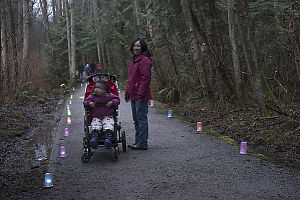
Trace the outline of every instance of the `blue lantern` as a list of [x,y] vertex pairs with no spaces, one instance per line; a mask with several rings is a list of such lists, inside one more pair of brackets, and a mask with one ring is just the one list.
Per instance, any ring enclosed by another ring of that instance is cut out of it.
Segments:
[[169,110],[168,113],[168,117],[171,118],[172,116],[172,110]]
[[53,181],[50,173],[46,173],[45,176],[45,187],[53,187]]

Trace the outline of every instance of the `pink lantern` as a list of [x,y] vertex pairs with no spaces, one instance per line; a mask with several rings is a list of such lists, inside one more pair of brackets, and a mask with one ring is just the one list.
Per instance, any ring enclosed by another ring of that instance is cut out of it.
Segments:
[[68,111],[70,108],[70,106],[68,105],[66,107]]
[[66,157],[66,153],[65,148],[64,146],[61,146],[60,151],[60,157],[62,158]]
[[69,132],[68,128],[65,128],[65,136],[69,136]]
[[70,98],[69,104],[72,104],[72,100]]
[[197,122],[197,132],[202,132],[202,123],[201,122]]
[[71,117],[68,117],[67,120],[67,124],[71,124]]
[[240,154],[247,154],[247,142],[241,142],[240,150]]

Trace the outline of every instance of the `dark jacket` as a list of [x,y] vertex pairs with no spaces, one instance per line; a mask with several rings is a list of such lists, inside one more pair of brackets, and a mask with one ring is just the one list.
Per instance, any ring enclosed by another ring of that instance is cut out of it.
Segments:
[[[93,94],[89,95],[85,100],[84,103],[83,101],[84,106],[88,106],[90,102],[99,103],[106,103],[110,101],[112,101],[115,106],[119,105],[120,103],[120,98],[117,96],[111,93],[108,93],[103,96],[97,96]],[[114,113],[114,109],[113,108],[109,108],[100,106],[98,107],[92,108],[90,112],[90,116],[93,118],[94,117],[98,118],[102,120],[105,116],[110,116],[112,117]]]
[[152,61],[150,57],[149,57],[144,53],[143,53],[139,55],[133,60],[132,59],[129,66],[128,75],[128,80],[125,93],[125,98],[132,100],[136,100],[140,99],[144,100],[148,100],[152,99],[150,88],[151,76]]

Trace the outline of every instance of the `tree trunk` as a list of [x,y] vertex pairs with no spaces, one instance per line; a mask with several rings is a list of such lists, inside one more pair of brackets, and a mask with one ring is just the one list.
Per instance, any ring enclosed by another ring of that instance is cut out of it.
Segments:
[[8,11],[10,32],[10,36],[9,38],[11,47],[11,51],[12,69],[10,76],[11,80],[10,82],[11,84],[11,89],[14,90],[16,89],[18,82],[19,71],[17,59],[18,56],[17,55],[16,36],[15,29],[14,16],[12,8],[12,5],[10,0],[6,0],[7,5],[8,7]]
[[57,12],[57,15],[60,17],[64,16],[62,14],[62,0],[57,0],[56,8]]
[[22,67],[22,76],[24,76],[20,79],[26,81],[29,75],[28,65],[29,49],[29,20],[30,16],[29,9],[29,0],[23,0],[23,48]]
[[142,35],[143,35],[143,33],[140,20],[140,10],[137,0],[134,0],[134,12],[136,19],[138,31],[139,37]]
[[98,63],[102,63],[101,55],[100,50],[101,52],[100,45],[101,47],[100,42],[100,32],[98,24],[99,18],[99,16],[97,12],[97,0],[93,0],[93,7],[94,17],[95,21],[94,19],[94,24],[96,32],[96,43],[97,51]]
[[64,8],[66,20],[67,37],[68,49],[68,56],[69,66],[68,64],[70,73],[71,75],[71,69],[72,61],[71,63],[72,58],[71,47],[71,39],[70,28],[69,11],[68,0],[63,0],[64,6]]
[[1,1],[1,8],[0,6],[1,12],[1,78],[1,91],[9,91],[9,87],[10,83],[9,84],[10,69],[7,64],[7,51],[8,47],[7,43],[6,26],[6,9],[5,2],[3,1]]
[[[181,4],[184,16],[185,21],[188,31],[191,43],[191,48],[193,56],[193,59],[196,66],[196,68],[200,82],[201,88],[202,88],[203,96],[207,96],[208,94],[208,90],[206,80],[205,81],[204,67],[201,62],[200,48],[198,44],[199,44],[199,41],[197,40],[197,29],[194,28],[193,19],[191,11],[188,0],[181,0]],[[199,33],[198,33],[199,36],[201,34]]]
[[249,20],[248,7],[248,3],[243,1],[244,0],[234,0],[234,8],[236,9],[237,15],[237,22],[242,43],[248,68],[249,77],[251,82],[254,98],[259,105],[261,107],[265,106],[264,105],[263,93],[259,69],[257,61],[257,53],[254,41],[253,32],[250,26]]
[[23,0],[21,1],[17,1],[18,9],[17,24],[17,44],[21,44],[22,42],[23,26],[22,28],[23,18]]
[[239,99],[241,96],[241,77],[239,59],[238,50],[236,42],[236,38],[235,34],[236,30],[235,23],[235,15],[233,4],[233,0],[227,0],[228,8],[228,16],[229,32],[229,36],[231,44],[232,49],[232,53],[234,70],[234,77],[236,89]]
[[53,22],[56,23],[57,21],[57,15],[56,11],[57,5],[56,4],[56,0],[52,0],[52,4],[53,18]]
[[39,0],[40,6],[42,10],[42,14],[44,19],[46,31],[48,36],[48,39],[52,45],[52,42],[53,44],[51,35],[50,30],[50,26],[48,17],[47,4],[47,0]]
[[105,50],[104,43],[101,47],[102,56],[102,60],[104,65],[104,67],[108,69],[108,65],[105,58]]
[[107,53],[108,69],[112,69],[111,66],[112,68],[111,64],[110,55],[109,51],[110,53],[109,48],[109,47],[106,43],[105,45]]
[[292,42],[294,46],[295,63],[296,73],[297,71],[298,80],[300,80],[300,51],[299,42],[297,37],[296,28],[296,19],[294,11],[291,11],[290,15],[289,24],[290,37]]
[[71,68],[70,72],[71,84],[73,85],[75,80],[75,76],[76,62],[76,52],[75,35],[75,13],[73,0],[70,0],[70,18],[71,24],[70,22],[71,28],[71,62]]

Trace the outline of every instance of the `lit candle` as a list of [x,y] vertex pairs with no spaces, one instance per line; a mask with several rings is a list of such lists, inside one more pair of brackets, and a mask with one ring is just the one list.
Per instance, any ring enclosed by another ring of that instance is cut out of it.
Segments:
[[241,142],[240,150],[240,154],[247,154],[247,142]]
[[65,148],[64,146],[61,146],[60,151],[60,157],[62,158],[66,157],[66,153]]
[[67,120],[67,124],[71,124],[71,117],[68,117]]
[[68,128],[65,128],[65,136],[69,136],[69,132]]
[[153,108],[154,104],[154,100],[151,100],[150,103],[150,104]]
[[46,173],[45,176],[45,187],[53,187],[53,181],[50,173]]
[[169,110],[168,113],[168,117],[171,118],[172,116],[172,110]]
[[202,132],[202,123],[201,122],[197,122],[197,132]]

